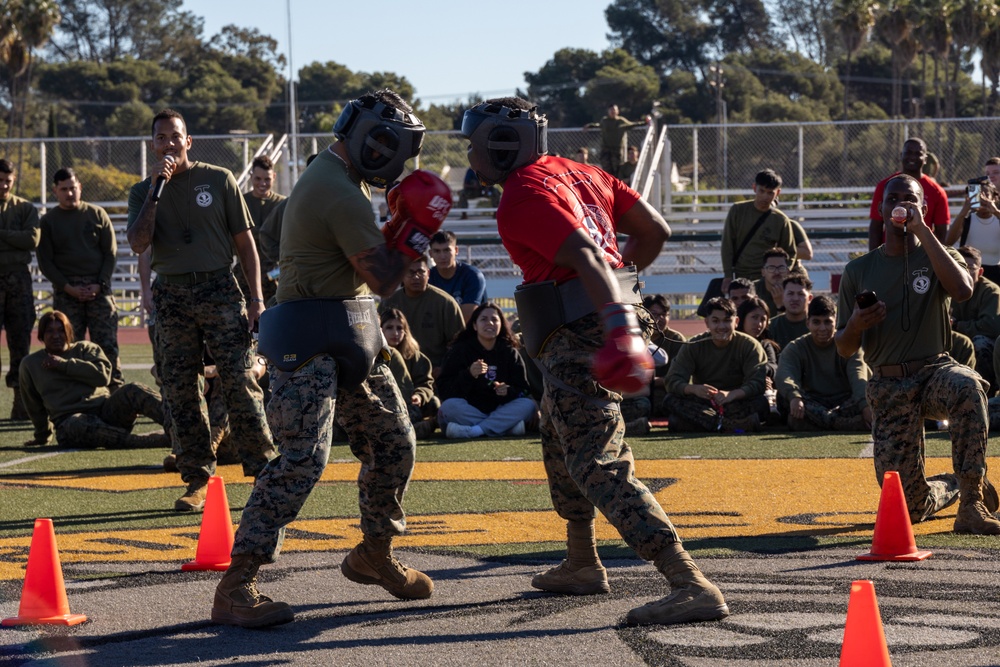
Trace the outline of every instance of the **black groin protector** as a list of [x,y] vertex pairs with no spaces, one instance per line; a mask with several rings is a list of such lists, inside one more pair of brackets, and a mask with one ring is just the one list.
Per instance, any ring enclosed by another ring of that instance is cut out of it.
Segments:
[[371,371],[375,361],[383,346],[383,338],[374,299],[370,297],[358,297],[351,299],[317,298],[287,301],[265,310],[259,322],[258,352],[280,371],[289,372],[296,370],[318,354],[330,354],[338,364],[338,386],[351,390],[360,385]]

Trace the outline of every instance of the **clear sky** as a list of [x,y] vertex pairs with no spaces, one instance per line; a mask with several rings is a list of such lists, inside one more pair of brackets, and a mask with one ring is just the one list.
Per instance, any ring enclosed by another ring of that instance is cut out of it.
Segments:
[[[561,48],[582,48],[600,52],[609,47],[604,11],[612,0],[381,0],[184,0],[183,9],[203,18],[206,39],[228,24],[256,28],[278,40],[280,51],[288,57],[288,7],[291,2],[292,63],[296,71],[314,61],[339,63],[356,72],[393,72],[410,80],[422,102],[444,104],[468,98],[472,94],[495,96],[514,93],[516,88],[526,89],[523,73],[537,71]],[[502,27],[485,27],[488,22]]]

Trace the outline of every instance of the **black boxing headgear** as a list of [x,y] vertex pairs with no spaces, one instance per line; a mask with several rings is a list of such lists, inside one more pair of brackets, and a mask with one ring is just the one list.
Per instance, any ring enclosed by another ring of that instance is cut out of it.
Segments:
[[352,101],[344,108],[333,129],[334,134],[345,144],[351,162],[365,181],[376,187],[385,188],[398,178],[403,171],[405,162],[419,153],[426,128],[416,116],[370,98]]
[[547,153],[547,118],[537,112],[537,106],[530,109],[514,109],[494,103],[483,102],[466,111],[463,117],[461,134],[470,141],[468,156],[470,165],[484,183],[491,184],[502,182],[515,169],[535,161]]

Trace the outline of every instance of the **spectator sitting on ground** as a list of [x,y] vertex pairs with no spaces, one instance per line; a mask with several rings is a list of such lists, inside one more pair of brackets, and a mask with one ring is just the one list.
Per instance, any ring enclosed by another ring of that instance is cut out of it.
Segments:
[[730,301],[722,297],[709,299],[709,314],[705,320],[708,332],[691,338],[673,362],[666,378],[667,395],[665,402],[671,431],[757,431],[769,413],[769,404],[764,395],[766,375],[766,357],[762,345],[749,335],[735,331],[737,322],[735,309]]
[[764,349],[766,357],[767,390],[773,389],[772,381],[776,374],[781,347],[770,337],[769,328],[770,318],[768,306],[760,297],[751,297],[743,302],[737,310],[738,323],[735,331],[749,335],[760,343]]
[[643,298],[643,306],[651,316],[655,328],[650,338],[648,348],[654,361],[654,376],[649,396],[652,417],[664,416],[662,409],[662,402],[664,395],[664,379],[671,363],[688,339],[680,332],[670,328],[671,305],[663,295],[649,295]]
[[730,282],[724,295],[730,300],[738,310],[740,305],[750,297],[758,296],[753,281],[747,278],[735,278]]
[[771,411],[769,423],[783,423],[783,417],[777,408],[777,394],[774,383],[781,346],[770,337],[770,320],[768,306],[760,297],[752,297],[744,301],[737,309],[737,331],[747,334],[754,338],[762,345],[767,359],[766,366],[765,395]]
[[833,338],[836,320],[836,305],[831,297],[822,294],[809,302],[807,323],[809,334],[791,341],[781,352],[776,380],[782,412],[788,415],[787,424],[792,431],[866,431],[871,429],[872,415],[865,396],[867,382],[870,372],[865,364],[860,350],[847,359],[839,355]]
[[525,424],[537,414],[538,406],[530,397],[524,362],[502,311],[496,304],[489,302],[478,307],[466,327],[456,337],[446,357],[438,382],[440,396],[443,400],[438,415],[439,424],[448,438],[474,438],[483,436],[520,435],[525,434]]
[[427,356],[421,353],[419,345],[413,337],[404,314],[397,309],[391,308],[382,312],[380,318],[382,331],[392,351],[392,356],[389,366],[407,406],[410,419],[418,438],[426,438],[433,434],[437,423],[436,416],[441,403],[439,398],[435,395],[431,363]]
[[768,327],[769,337],[773,340],[783,349],[793,340],[809,332],[806,321],[808,317],[807,312],[808,305],[812,298],[812,283],[805,275],[798,273],[789,273],[782,282],[783,288],[782,302],[785,308],[785,312],[772,318]]
[[997,379],[993,372],[993,357],[996,339],[1000,334],[1000,286],[984,277],[979,249],[969,246],[962,246],[957,250],[965,259],[974,282],[973,296],[968,300],[963,302],[952,301],[951,306],[952,327],[954,331],[969,337],[972,341],[976,361],[974,367],[990,386],[986,394],[991,397],[997,388]]
[[488,301],[485,277],[479,269],[468,263],[457,261],[457,237],[452,231],[437,231],[430,240],[430,255],[436,265],[430,269],[429,284],[442,290],[451,295],[459,305],[466,323],[476,307]]
[[780,248],[772,248],[764,253],[764,262],[761,268],[761,278],[756,281],[754,285],[757,294],[767,305],[772,318],[784,310],[783,299],[784,288],[783,283],[784,279],[789,272],[790,260],[788,253]]
[[43,349],[28,355],[21,363],[19,376],[22,399],[34,426],[34,438],[25,445],[45,445],[51,440],[53,425],[59,446],[85,449],[102,448],[131,448],[170,447],[169,437],[162,432],[138,435],[131,432],[138,415],[143,415],[163,425],[163,409],[160,395],[142,384],[125,383],[112,395],[109,390],[112,366],[97,344],[86,341],[74,342],[73,328],[67,316],[59,311],[50,311],[39,318],[38,338],[45,345]]
[[411,332],[423,352],[432,362],[434,379],[438,377],[448,346],[457,334],[463,330],[465,323],[459,304],[446,292],[429,284],[429,272],[427,256],[422,256],[413,260],[405,272],[402,287],[381,303],[379,313],[395,307],[404,314],[410,326]]

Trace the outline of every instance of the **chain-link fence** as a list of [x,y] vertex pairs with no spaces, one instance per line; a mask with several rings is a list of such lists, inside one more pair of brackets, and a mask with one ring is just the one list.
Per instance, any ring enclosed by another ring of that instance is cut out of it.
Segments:
[[783,176],[783,189],[848,189],[869,188],[897,168],[903,142],[910,138],[922,138],[941,166],[936,178],[941,182],[964,183],[968,179],[982,174],[982,167],[986,160],[1000,152],[1000,118],[971,118],[973,119],[874,121],[667,126],[671,161],[676,164],[687,190],[693,193],[749,188],[757,171],[770,166]]
[[[81,181],[85,200],[119,207],[127,204],[128,192],[133,184],[147,177],[149,167],[153,162],[149,149],[149,137],[101,137],[97,138],[51,138],[24,140],[0,139],[0,157],[8,159],[15,165],[18,173],[16,192],[20,196],[37,203],[48,203],[51,199],[51,177],[61,167],[72,167]],[[192,159],[226,167],[238,175],[268,135],[195,136],[190,154]]]
[[[960,184],[981,173],[986,159],[1000,152],[1000,118],[973,119],[705,125],[675,125],[658,128],[634,127],[628,134],[628,144],[644,147],[635,185],[649,177],[661,186],[650,196],[667,216],[676,234],[646,273],[665,276],[716,275],[722,270],[717,247],[721,220],[731,202],[748,197],[755,172],[772,167],[784,178],[782,208],[809,230],[837,228],[843,234],[814,240],[816,258],[811,266],[833,274],[849,256],[864,249],[867,207],[874,184],[898,168],[902,142],[920,136],[940,163],[939,181]],[[49,181],[57,168],[71,165],[79,174],[86,200],[104,205],[115,218],[120,244],[116,288],[125,325],[142,322],[134,257],[123,240],[124,218],[130,185],[146,177],[153,162],[148,137],[0,140],[0,156],[11,160],[18,168],[17,194],[37,203],[50,205]],[[498,240],[488,199],[474,202],[481,209],[460,221],[456,212],[444,225],[460,234],[465,259],[479,266],[490,279],[502,282],[504,291],[520,277]],[[429,132],[415,166],[439,173],[458,194],[467,168],[467,141],[457,132]],[[190,157],[241,173],[257,150],[272,138],[268,135],[194,136]],[[277,161],[277,192],[291,192],[293,173],[302,173],[308,155],[325,149],[335,138],[330,134],[295,136],[298,164],[294,170],[287,154]],[[576,159],[578,148],[587,147],[595,164],[599,153],[600,131],[579,128],[549,130],[549,152]],[[46,298],[51,288],[34,267],[38,297]],[[383,198],[377,192],[372,203],[377,209]],[[955,189],[953,203],[960,206],[960,193]],[[659,147],[653,144],[661,135],[665,139]]]

